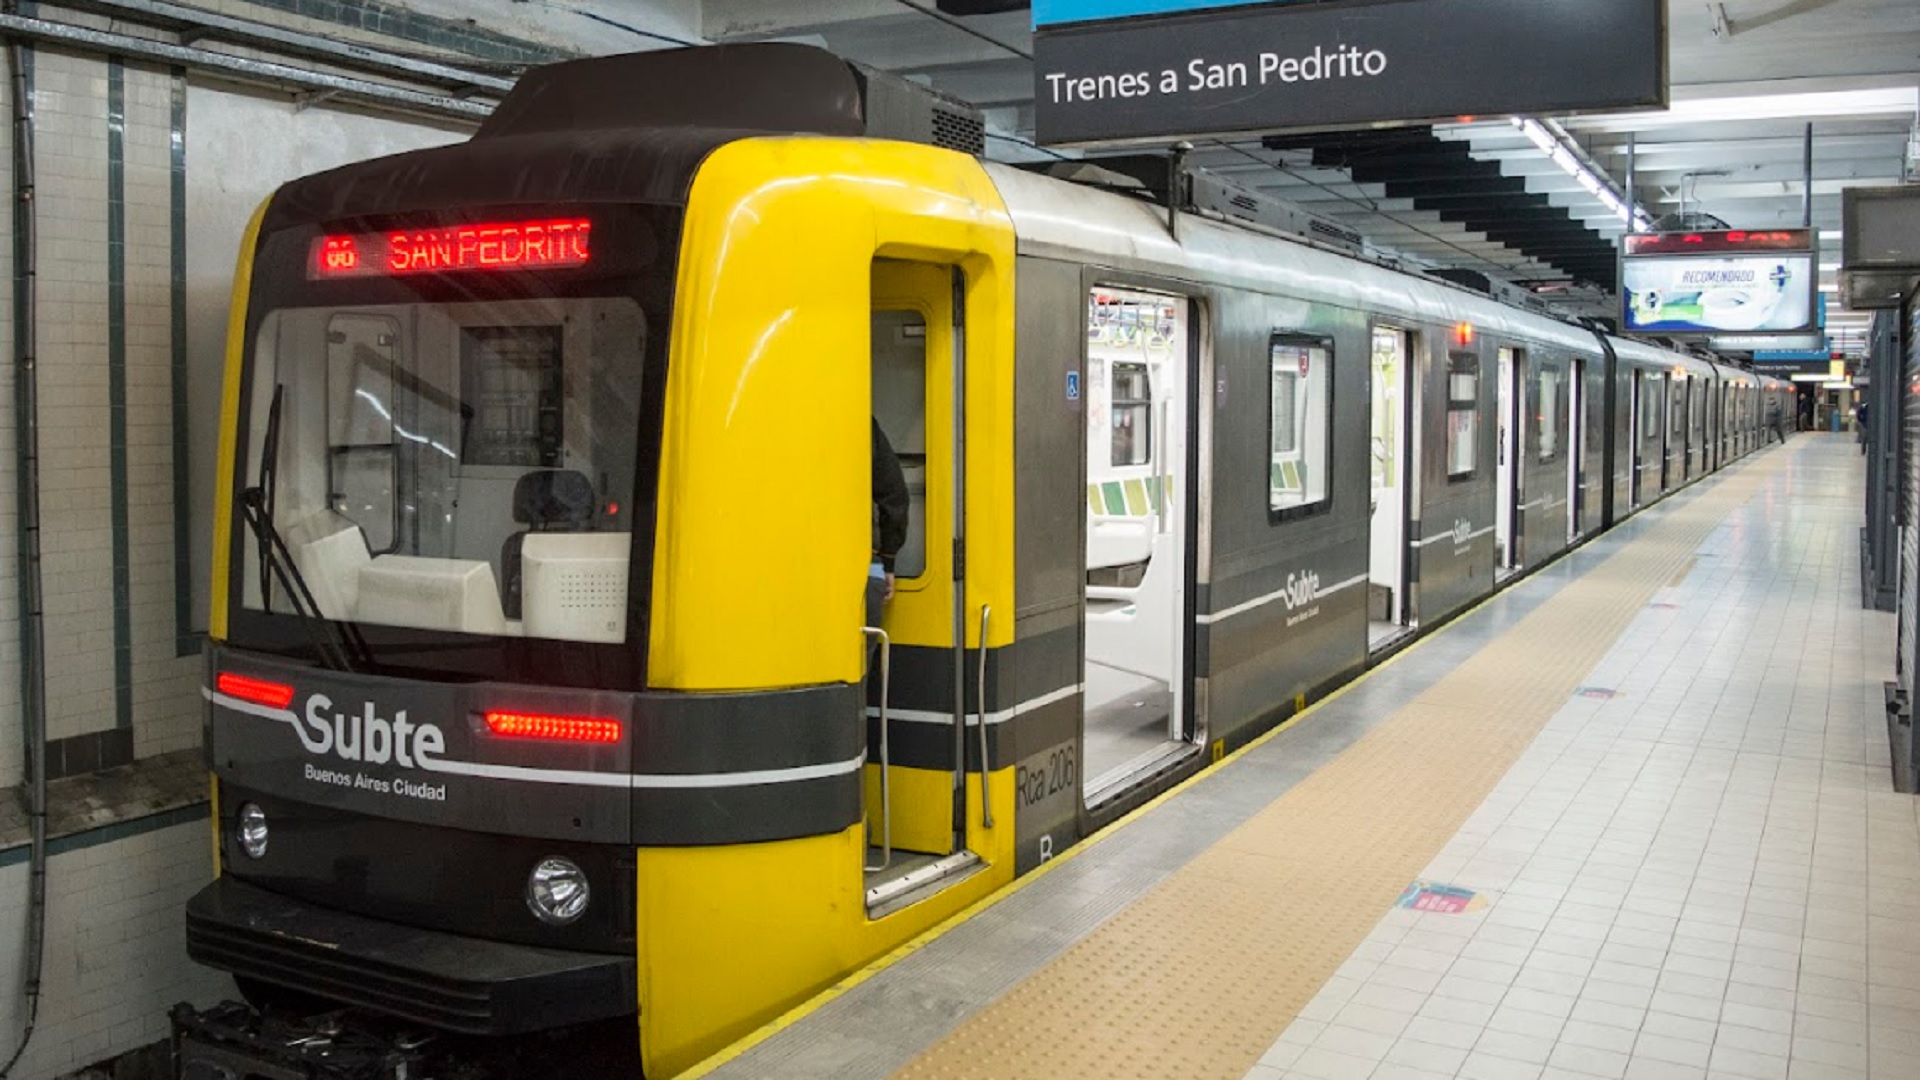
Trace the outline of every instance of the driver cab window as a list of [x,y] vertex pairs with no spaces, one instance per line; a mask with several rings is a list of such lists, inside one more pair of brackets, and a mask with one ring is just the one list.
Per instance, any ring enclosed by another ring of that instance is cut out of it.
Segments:
[[275,566],[270,537],[244,537],[243,603],[259,611],[301,613],[309,601],[328,619],[456,632],[603,642],[625,641],[641,358],[645,347],[644,318],[631,299],[605,298],[285,309],[268,314],[256,348],[246,465],[250,496],[285,546],[289,566]]

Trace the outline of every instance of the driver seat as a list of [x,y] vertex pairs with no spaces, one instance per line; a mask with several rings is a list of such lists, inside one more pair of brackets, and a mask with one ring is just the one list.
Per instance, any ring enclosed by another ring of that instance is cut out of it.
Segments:
[[512,505],[513,521],[529,527],[509,535],[503,543],[501,554],[503,615],[508,619],[517,620],[522,617],[522,554],[525,537],[531,532],[591,532],[595,498],[590,481],[576,470],[533,470],[523,475],[516,482]]

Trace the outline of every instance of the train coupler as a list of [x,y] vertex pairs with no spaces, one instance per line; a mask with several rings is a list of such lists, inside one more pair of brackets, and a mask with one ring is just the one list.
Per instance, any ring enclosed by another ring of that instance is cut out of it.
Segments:
[[344,1009],[298,1018],[263,1013],[239,1002],[226,1002],[203,1011],[183,1002],[171,1010],[174,1075],[180,1080],[485,1080],[486,1073],[450,1060],[434,1033],[408,1028]]

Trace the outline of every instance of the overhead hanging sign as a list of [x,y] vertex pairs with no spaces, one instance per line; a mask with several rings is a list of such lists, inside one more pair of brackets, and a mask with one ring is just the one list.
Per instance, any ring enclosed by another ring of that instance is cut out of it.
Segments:
[[[1663,106],[1667,97],[1665,0],[1338,0],[1328,3],[1285,2],[1223,7],[1200,0],[1056,0],[1035,4],[1036,135],[1043,144],[1142,142],[1516,114],[1555,114]],[[1092,21],[1059,22],[1061,14]]]

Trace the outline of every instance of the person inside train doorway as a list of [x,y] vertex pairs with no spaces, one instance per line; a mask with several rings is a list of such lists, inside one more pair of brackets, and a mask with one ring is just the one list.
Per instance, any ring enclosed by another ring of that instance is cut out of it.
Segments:
[[895,560],[907,537],[911,505],[911,499],[899,459],[878,421],[872,421],[872,494],[873,502],[872,553],[865,595],[865,626],[880,627],[885,604],[893,596]]
[[1785,440],[1783,412],[1777,398],[1769,398],[1767,410],[1767,423],[1770,434],[1784,444]]

